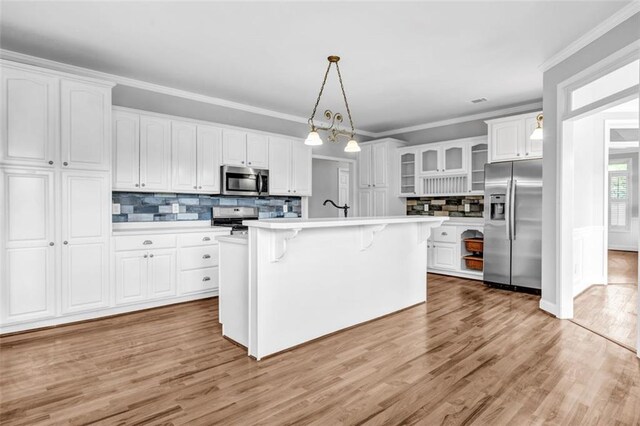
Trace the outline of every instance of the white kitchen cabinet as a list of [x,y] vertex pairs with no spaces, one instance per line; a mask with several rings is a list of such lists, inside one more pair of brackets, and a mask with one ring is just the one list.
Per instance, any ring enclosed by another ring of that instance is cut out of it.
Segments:
[[223,164],[232,166],[265,169],[269,168],[269,138],[264,135],[229,129],[223,130],[223,139],[222,158]]
[[421,160],[421,175],[426,176],[432,176],[446,174],[463,174],[467,172],[466,159],[466,144],[457,142],[452,143],[445,143],[429,144],[419,148],[419,153]]
[[41,167],[52,167],[58,160],[57,146],[58,142],[57,132],[58,108],[58,79],[54,76],[39,72],[16,68],[3,64],[2,71],[0,75],[2,87],[0,99],[0,122],[1,126],[0,162],[7,164],[40,166]]
[[433,268],[451,270],[459,269],[458,265],[460,261],[456,251],[457,247],[455,243],[443,243],[435,242],[433,249]]
[[359,184],[360,188],[373,188],[371,187],[383,188],[388,186],[389,149],[389,145],[385,140],[374,143],[365,143],[361,144],[361,150],[358,154],[359,176]]
[[359,216],[388,216],[388,202],[387,198],[388,194],[388,190],[384,189],[372,189],[360,190],[359,195],[359,203],[360,209]]
[[116,304],[119,305],[145,301],[147,297],[147,264],[148,254],[143,251],[126,251],[115,253],[115,281],[116,285],[115,292]]
[[147,268],[149,299],[159,298],[172,297],[176,295],[176,249],[164,249],[162,250],[156,250],[149,252]]
[[269,195],[279,195],[310,196],[312,192],[311,182],[312,160],[312,152],[309,146],[304,145],[302,141],[298,140],[283,138],[271,137],[269,141]]
[[368,144],[361,144],[361,150],[358,154],[358,180],[360,188],[370,188],[372,184],[371,172],[372,168],[372,146]]
[[55,243],[55,214],[54,199],[55,175],[52,171],[11,168],[7,167],[0,170],[0,180],[3,203],[0,210],[3,240],[3,253],[0,262],[0,319],[3,325],[48,318],[55,315],[55,288],[56,284],[55,263],[57,247]]
[[102,173],[78,171],[64,171],[61,175],[62,196],[61,201],[61,236],[63,241],[61,247],[62,289],[62,313],[70,313],[91,310],[109,305],[109,268],[110,208],[111,191],[108,173]]
[[140,170],[139,115],[122,111],[114,110],[112,131],[113,135],[113,143],[112,186],[114,190],[122,190],[127,191],[138,190],[140,186]]
[[172,183],[171,187],[174,192],[192,192],[197,190],[197,128],[195,124],[183,122],[172,121]]
[[61,159],[63,168],[99,170],[109,171],[111,159],[111,86],[104,86],[72,80],[62,79],[60,83],[60,124],[61,146]]
[[[462,224],[458,224],[446,222],[442,226],[432,229],[432,233],[427,243],[428,248],[427,259],[428,271],[441,274],[461,277],[473,279],[482,279],[483,275],[482,271],[478,271],[466,268],[463,256],[471,254],[464,249],[464,238],[483,236],[483,228],[481,218],[475,222],[471,222]],[[449,220],[456,220],[456,218],[452,218]]]
[[211,126],[198,125],[197,130],[197,181],[198,191],[211,194],[220,192],[220,170],[222,150],[222,129]]
[[[357,160],[359,193],[358,200],[358,216],[369,216],[406,215],[406,209],[404,201],[399,197],[405,189],[401,188],[406,177],[402,175],[404,168],[397,156],[398,148],[403,147],[404,142],[386,137],[385,139],[365,142],[360,144],[361,148]],[[409,177],[409,183],[413,182],[412,193],[415,188],[415,177]],[[415,151],[410,151],[413,155],[413,167],[415,167]]]
[[421,160],[421,175],[434,175],[440,173],[441,155],[441,150],[439,146],[433,145],[435,146],[426,146],[419,149],[419,153]]
[[520,160],[542,157],[542,141],[534,141],[529,138],[536,126],[536,117],[538,113],[529,113],[525,114],[486,121],[488,129],[489,162],[494,162]]
[[375,216],[373,208],[373,191],[368,189],[364,190],[360,190],[358,195],[359,207],[359,216],[366,217]]
[[401,196],[415,196],[417,193],[417,156],[416,149],[412,147],[413,148],[402,148],[398,149],[397,161],[399,162],[400,180],[400,186],[399,190]]
[[484,140],[479,140],[471,143],[469,148],[470,158],[470,162],[469,179],[470,183],[469,192],[480,194],[484,194],[484,186],[485,175],[484,168],[488,161],[488,144]]
[[141,116],[139,124],[140,128],[139,169],[140,188],[144,190],[157,191],[163,191],[170,187],[171,175],[171,123],[169,120],[148,116]]

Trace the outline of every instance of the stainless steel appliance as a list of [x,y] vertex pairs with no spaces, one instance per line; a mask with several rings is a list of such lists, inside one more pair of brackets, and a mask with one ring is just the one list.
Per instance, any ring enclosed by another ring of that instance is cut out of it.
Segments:
[[212,226],[220,226],[231,227],[231,235],[244,234],[248,234],[248,227],[241,224],[245,220],[258,220],[258,207],[212,207]]
[[268,195],[269,191],[269,185],[268,180],[269,174],[268,170],[243,167],[225,166],[221,166],[221,181],[222,189],[221,193],[224,195],[238,195],[253,196]]
[[511,286],[517,289],[539,291],[541,287],[541,238],[542,230],[541,223],[542,211],[542,160],[519,161],[487,164],[485,168],[485,180],[484,215],[485,219],[484,234],[484,281],[488,283]]

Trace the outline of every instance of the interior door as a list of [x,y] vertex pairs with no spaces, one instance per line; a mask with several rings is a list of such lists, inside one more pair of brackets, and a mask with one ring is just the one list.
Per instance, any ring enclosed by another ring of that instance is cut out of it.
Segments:
[[512,176],[512,161],[499,163],[487,164],[485,168],[485,207],[484,216],[485,220],[484,233],[484,280],[489,282],[510,285],[511,281],[511,241],[507,233],[508,215],[508,192],[507,188]]
[[197,133],[197,179],[198,191],[211,194],[220,193],[220,175],[222,148],[222,130],[218,128],[210,126],[198,126]]
[[541,289],[541,262],[542,250],[541,246],[542,224],[542,159],[513,163],[512,206],[514,212],[512,226],[512,285],[537,289]]
[[160,118],[141,116],[140,119],[140,188],[144,190],[167,191],[170,189],[171,170],[171,121]]

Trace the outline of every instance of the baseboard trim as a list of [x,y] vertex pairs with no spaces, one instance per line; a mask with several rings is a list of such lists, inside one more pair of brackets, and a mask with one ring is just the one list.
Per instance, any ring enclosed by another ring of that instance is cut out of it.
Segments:
[[539,308],[557,317],[558,316],[558,312],[557,305],[548,301],[541,299],[539,303]]
[[426,273],[447,276],[451,276],[455,277],[468,279],[472,280],[483,281],[483,276],[479,274],[451,271],[443,270],[428,268]]

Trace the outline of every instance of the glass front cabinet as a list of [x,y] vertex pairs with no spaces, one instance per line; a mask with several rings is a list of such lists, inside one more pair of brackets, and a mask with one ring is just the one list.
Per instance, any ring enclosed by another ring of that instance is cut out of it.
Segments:
[[400,175],[400,196],[414,196],[418,194],[417,185],[417,152],[415,148],[401,148],[398,152],[398,156]]

